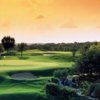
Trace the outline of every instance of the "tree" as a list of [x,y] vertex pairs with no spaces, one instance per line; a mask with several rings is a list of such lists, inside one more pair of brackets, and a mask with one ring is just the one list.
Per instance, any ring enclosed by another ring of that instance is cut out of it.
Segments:
[[13,48],[14,48],[15,44],[15,39],[9,36],[7,36],[3,37],[3,39],[1,41],[4,48],[7,52],[7,54],[9,50]]
[[82,74],[83,73],[84,74],[88,74],[89,76],[93,76],[93,74],[99,75],[98,74],[100,75],[100,45],[93,45],[91,46],[90,46],[88,50],[84,53],[82,55],[78,61],[76,65],[78,67],[78,71]]
[[72,45],[72,49],[71,49],[73,57],[77,56],[76,55],[76,53],[78,49],[78,43],[76,42],[75,41]]
[[1,54],[4,50],[3,46],[0,44],[0,57],[1,59]]
[[81,54],[85,54],[88,49],[89,49],[92,44],[93,44],[93,45],[97,43],[92,42],[94,43],[88,42],[86,42],[80,49]]
[[23,51],[26,50],[27,44],[25,43],[20,43],[21,44],[18,44],[17,48],[19,49],[17,50],[21,52],[21,58],[23,55]]

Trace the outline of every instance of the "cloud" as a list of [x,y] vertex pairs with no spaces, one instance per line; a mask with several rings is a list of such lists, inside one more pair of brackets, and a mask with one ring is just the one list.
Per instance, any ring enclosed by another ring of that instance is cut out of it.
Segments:
[[29,2],[25,1],[20,1],[21,6],[27,7],[31,7],[31,4]]
[[74,22],[73,20],[69,20],[69,21],[61,25],[61,28],[78,28],[78,27]]
[[97,25],[96,28],[100,29],[100,25]]
[[4,21],[6,22],[2,22],[0,26],[0,27],[5,28],[9,28],[11,26],[11,22],[9,21]]
[[40,15],[35,18],[38,20],[46,18],[42,15]]
[[35,7],[40,5],[37,1],[33,0],[20,0],[20,2],[21,6],[28,7],[29,8],[33,8],[31,9],[35,8]]

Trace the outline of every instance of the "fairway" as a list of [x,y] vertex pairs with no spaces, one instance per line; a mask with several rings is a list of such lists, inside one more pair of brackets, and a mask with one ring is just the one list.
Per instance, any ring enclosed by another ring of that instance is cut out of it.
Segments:
[[[29,51],[27,51],[23,54],[26,54],[26,52],[28,56],[26,57],[29,59],[18,59],[18,57],[12,56],[7,56],[5,59],[1,60],[0,61],[0,70],[1,72],[5,71],[3,72],[8,71],[15,71],[34,70],[50,69],[55,68],[66,68],[71,67],[74,63],[74,62],[71,57],[71,53],[69,52],[70,53],[66,52],[50,52],[52,53],[48,52],[43,52],[41,51],[41,53],[43,53],[44,55],[44,53],[47,55],[45,56],[43,55],[39,56],[41,55],[31,56],[30,55]],[[33,51],[35,53],[40,53],[40,52],[40,51],[38,52],[34,51],[36,52]],[[71,59],[73,61],[68,61]],[[50,53],[48,54],[45,53]],[[32,51],[30,52],[32,53]]]
[[9,94],[24,93],[42,93],[40,92],[44,90],[43,89],[42,85],[44,85],[48,78],[49,80],[49,77],[48,77],[42,77],[35,80],[31,81],[21,81],[13,80],[15,81],[10,80],[6,80],[0,84],[0,94]]
[[[43,89],[46,83],[51,76],[54,70],[56,70],[62,68],[71,68],[75,62],[75,59],[73,59],[72,54],[71,52],[58,52],[54,51],[50,52],[51,51],[47,52],[35,50],[24,51],[24,55],[23,59],[20,59],[19,57],[20,53],[18,51],[17,56],[7,56],[1,60],[0,61],[0,83],[1,81],[0,88],[0,92],[1,98],[4,94],[6,97],[6,95],[29,94],[36,94],[34,93],[42,94],[43,96],[44,92],[44,89]],[[38,76],[38,78],[33,80],[15,80],[11,78],[11,75],[18,72],[25,72],[23,71],[28,72],[32,72],[33,74]]]
[[59,68],[64,68],[72,66],[74,63],[75,62],[65,62],[67,63],[61,62],[63,63],[59,62],[54,61],[56,62],[41,62],[37,61],[25,60],[3,60],[1,61],[0,62],[0,71],[7,71],[22,70],[40,70],[44,69]]

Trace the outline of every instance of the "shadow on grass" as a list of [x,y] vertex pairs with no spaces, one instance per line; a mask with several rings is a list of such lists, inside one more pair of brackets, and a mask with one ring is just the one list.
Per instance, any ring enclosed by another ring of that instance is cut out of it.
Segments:
[[6,73],[10,76],[11,76],[11,75],[23,72],[29,72],[36,76],[37,77],[39,77],[44,76],[42,77],[48,76],[46,77],[51,76],[52,76],[54,71],[60,69],[67,69],[69,74],[73,74],[73,72],[72,68],[47,68],[49,69],[39,70],[31,70],[23,71],[25,70],[21,71],[10,71]]
[[64,61],[65,63],[65,61],[70,62],[74,62],[78,60],[76,59],[80,58],[78,56],[74,57],[70,55],[64,55],[66,54],[61,55],[57,54],[59,55],[54,55],[49,57],[54,60]]
[[[56,68],[54,68],[52,69],[39,70],[35,70],[31,71],[33,70],[21,71],[12,71],[6,73],[10,76],[14,74],[25,72],[29,72],[38,77],[41,76],[52,76],[54,71],[58,69]],[[62,69],[62,68],[61,67],[61,69]]]
[[3,76],[0,76],[0,83],[2,83],[5,79]]
[[46,98],[47,97],[38,93],[28,94],[24,93],[26,94],[6,94],[0,95],[0,100],[49,100]]

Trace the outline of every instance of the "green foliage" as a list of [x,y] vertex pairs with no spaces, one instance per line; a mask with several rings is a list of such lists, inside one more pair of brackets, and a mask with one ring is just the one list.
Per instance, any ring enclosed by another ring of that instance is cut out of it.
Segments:
[[61,72],[61,77],[67,77],[68,75],[68,70],[67,69],[63,69]]
[[79,72],[82,73],[86,73],[90,75],[94,74],[92,73],[99,74],[100,74],[100,66],[99,68],[100,64],[100,60],[99,62],[100,58],[100,45],[91,45],[93,46],[89,46],[91,47],[83,54],[82,55],[78,61],[76,65],[77,67],[78,65]]
[[62,87],[60,91],[62,100],[66,100],[66,99],[70,100],[72,98],[77,96],[76,92],[71,89],[63,88]]
[[86,52],[92,44],[93,44],[95,43],[87,42],[80,48],[80,50],[81,54],[85,54]]
[[54,83],[48,83],[48,85],[47,83],[45,88],[46,90],[46,94],[49,96],[59,96],[60,94],[59,87],[60,86]]
[[52,83],[59,84],[59,79],[57,78],[53,78],[55,77],[51,78],[51,80],[50,80]]
[[72,100],[73,97],[77,97],[77,95],[75,91],[70,88],[65,87],[61,87],[58,85],[54,83],[50,83],[46,84],[45,90],[46,88],[46,93],[49,99],[51,100],[55,99],[53,100],[66,100],[67,99],[68,100]]
[[0,44],[0,59],[2,59],[2,53],[4,50],[3,46]]
[[57,78],[60,78],[61,76],[61,70],[59,69],[55,71],[54,70],[53,76]]
[[90,86],[88,91],[88,95],[92,96],[93,95],[95,97],[100,99],[100,83],[95,83],[91,85]]
[[88,81],[82,81],[80,85],[80,87],[82,94],[87,94],[87,90],[91,83]]
[[41,43],[37,43],[29,45],[28,44],[29,49],[37,49],[45,51],[69,51],[74,53],[75,55],[77,50],[78,51],[84,46],[89,44],[90,45],[94,43],[92,42],[79,43],[75,42],[76,43],[56,43],[58,44],[54,43],[49,43],[41,44],[43,43],[39,44]]
[[6,52],[5,52],[0,55],[5,56],[16,56],[16,51],[12,50],[11,49],[8,53]]
[[0,53],[4,51],[4,49],[1,43],[0,45]]
[[79,48],[77,41],[76,43],[75,41],[72,45],[71,52],[72,50],[72,56],[75,57],[77,52]]
[[21,58],[23,55],[23,50],[24,52],[27,48],[27,44],[25,43],[21,43],[17,45],[17,50],[21,52]]
[[3,39],[1,41],[4,48],[8,53],[8,50],[12,49],[13,47],[14,49],[15,43],[15,39],[9,36],[7,36],[3,37]]
[[59,69],[55,71],[54,70],[53,76],[57,78],[66,78],[68,75],[68,69]]

